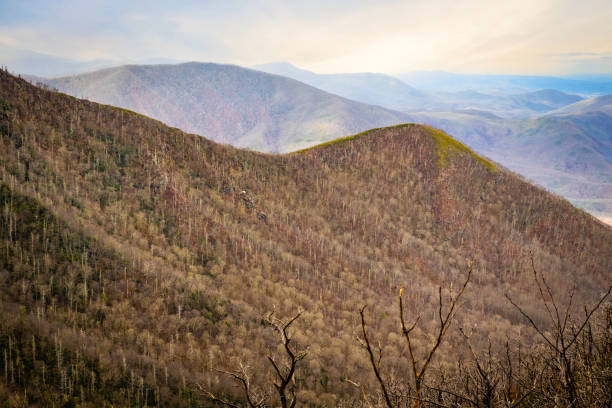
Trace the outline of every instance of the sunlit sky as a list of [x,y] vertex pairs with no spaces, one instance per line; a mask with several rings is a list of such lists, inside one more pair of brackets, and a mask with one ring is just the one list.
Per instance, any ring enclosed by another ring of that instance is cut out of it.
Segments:
[[78,60],[104,59],[123,63],[159,59],[232,63],[246,66],[283,60],[319,72],[352,72],[363,71],[397,73],[419,70],[442,70],[467,73],[540,74],[612,73],[612,0],[518,0],[497,2],[488,0],[334,1],[326,0],[288,1],[270,0],[173,1],[29,0],[0,0],[0,45]]

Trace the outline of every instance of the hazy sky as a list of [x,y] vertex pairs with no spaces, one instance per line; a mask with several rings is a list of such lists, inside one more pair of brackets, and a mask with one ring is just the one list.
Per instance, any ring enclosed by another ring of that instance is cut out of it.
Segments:
[[576,73],[612,73],[612,0],[523,0],[501,1],[482,0],[338,1],[331,0],[285,1],[232,0],[212,1],[186,1],[16,0],[0,0],[0,44],[79,60],[108,59],[123,62],[166,58],[175,60],[224,62],[246,65],[278,61],[289,61],[301,67],[321,72],[343,72],[370,71],[392,73],[434,69],[471,73],[567,74]]

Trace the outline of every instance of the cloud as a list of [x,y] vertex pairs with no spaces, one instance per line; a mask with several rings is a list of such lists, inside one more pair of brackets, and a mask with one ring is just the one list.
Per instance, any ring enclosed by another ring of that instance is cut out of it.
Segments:
[[378,71],[393,73],[418,69],[441,69],[465,72],[536,73],[566,73],[578,68],[574,60],[593,61],[595,69],[610,72],[609,57],[612,52],[612,4],[606,0],[585,0],[577,7],[571,0],[518,0],[498,3],[492,8],[489,1],[479,0],[452,1],[448,0],[378,1],[287,1],[276,0],[194,1],[146,1],[58,0],[54,1],[4,0],[0,6],[0,39],[13,46],[75,59],[103,58],[122,61],[164,57],[176,60],[194,60],[228,62],[244,65],[283,60],[323,72]]
[[575,60],[588,60],[607,59],[612,58],[612,53],[607,53],[585,52],[566,52],[568,53],[555,54],[551,56],[562,59]]

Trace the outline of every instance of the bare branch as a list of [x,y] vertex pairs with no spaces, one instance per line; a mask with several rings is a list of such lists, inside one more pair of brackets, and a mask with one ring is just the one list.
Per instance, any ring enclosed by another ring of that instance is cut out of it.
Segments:
[[471,404],[477,407],[478,407],[478,403],[466,397],[453,392],[448,390],[438,388],[425,385],[426,388],[442,393],[448,394]]
[[554,349],[555,351],[560,352],[560,351],[557,346],[553,344],[537,325],[535,323],[530,316],[525,313],[507,294],[503,294],[513,306],[527,319],[532,326],[543,339],[548,343],[550,347]]
[[[268,356],[268,359],[272,365],[276,374],[278,382],[273,383],[279,395],[282,408],[291,408],[295,406],[297,401],[293,387],[287,389],[294,379],[295,372],[297,364],[300,361],[306,356],[306,352],[299,352],[291,347],[292,340],[288,333],[290,327],[301,315],[304,312],[300,309],[294,316],[284,321],[274,316],[274,311],[268,314],[266,321],[278,331],[283,345],[288,358],[285,364],[285,369],[281,370],[272,356]],[[290,401],[287,395],[288,390],[291,397]]]
[[381,376],[379,364],[376,363],[374,355],[367,335],[365,319],[364,312],[367,306],[368,305],[364,305],[360,311],[362,330],[363,338],[365,345],[365,347],[369,355],[371,364],[376,377],[383,393],[387,407],[389,408],[393,408],[386,385]]
[[[238,382],[243,389],[244,395],[250,408],[259,408],[263,406],[264,397],[257,399],[257,397],[253,396],[252,393],[250,381],[250,377],[248,374],[248,367],[241,362],[239,363],[240,371],[236,371],[232,372],[214,368],[214,371],[228,375]],[[228,406],[237,407],[236,405],[229,403],[214,396],[212,393],[208,392],[210,398],[214,400],[218,401]]]
[[572,339],[568,344],[566,348],[567,350],[574,343],[589,321],[593,314],[601,305],[604,301],[610,294],[612,291],[612,286],[610,286],[607,291],[606,293],[599,301],[591,310],[587,315],[584,321],[579,329],[574,335]]
[[422,384],[424,377],[431,362],[444,337],[448,330],[458,308],[459,301],[465,290],[470,280],[473,269],[474,259],[468,266],[467,276],[457,295],[453,296],[452,284],[449,290],[449,305],[446,313],[443,312],[442,290],[440,286],[438,291],[439,305],[438,310],[439,328],[433,344],[420,368],[413,350],[412,342],[410,334],[418,322],[419,317],[409,329],[406,326],[404,318],[403,301],[402,297],[403,293],[403,287],[400,291],[399,300],[399,309],[402,332],[406,340],[412,367],[415,395],[415,407],[420,407],[421,399],[420,401]]

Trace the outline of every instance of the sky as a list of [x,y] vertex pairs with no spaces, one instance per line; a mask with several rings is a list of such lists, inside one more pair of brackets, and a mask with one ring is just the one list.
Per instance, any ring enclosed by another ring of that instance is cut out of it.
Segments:
[[488,0],[415,0],[405,1],[383,0],[372,1],[354,0],[263,1],[259,0],[184,1],[20,0],[0,0],[0,54],[0,62],[10,66],[16,50],[26,50],[78,61],[104,60],[116,63],[192,61],[231,63],[245,66],[286,60],[300,67],[322,73],[367,71],[394,74],[418,70],[441,70],[464,73],[567,75],[581,73],[612,74],[612,0],[519,0],[495,2]]

